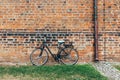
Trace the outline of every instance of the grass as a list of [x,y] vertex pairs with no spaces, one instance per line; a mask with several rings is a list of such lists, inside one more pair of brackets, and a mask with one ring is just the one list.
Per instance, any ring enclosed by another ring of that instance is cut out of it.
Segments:
[[86,64],[84,65],[67,66],[63,65],[49,66],[40,66],[42,67],[34,66],[0,66],[0,80],[3,80],[1,79],[6,80],[107,80],[107,78],[103,76],[90,65],[88,64]]
[[119,70],[120,70],[120,66],[118,65],[116,65],[115,68]]

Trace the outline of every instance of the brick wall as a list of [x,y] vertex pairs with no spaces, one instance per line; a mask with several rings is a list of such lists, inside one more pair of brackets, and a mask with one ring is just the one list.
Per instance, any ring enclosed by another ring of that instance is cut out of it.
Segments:
[[[29,64],[29,56],[31,52],[34,48],[35,47],[40,45],[44,35],[48,36],[48,41],[51,42],[47,45],[51,46],[52,51],[56,52],[57,41],[63,39],[68,39],[75,42],[75,46],[77,49],[79,53],[80,57],[80,62],[88,62],[93,60],[94,50],[94,34],[93,13],[93,0],[0,0],[0,62],[2,63],[6,62],[15,63],[25,63]],[[104,5],[104,0],[99,0],[98,5],[99,11],[98,9],[99,28],[99,59],[102,60],[106,59],[109,60],[115,61],[119,61],[120,54],[120,35],[119,30],[120,32],[119,21],[120,17],[119,12],[120,12],[119,7],[119,1],[117,0],[106,0]]]
[[120,1],[118,0],[99,0],[98,4],[99,10],[98,9],[99,14],[98,12],[99,16],[99,35],[100,33],[99,40],[99,54],[100,54],[102,59],[104,59],[108,61],[114,61],[112,62],[118,61],[119,63],[120,59],[119,56],[120,58]]

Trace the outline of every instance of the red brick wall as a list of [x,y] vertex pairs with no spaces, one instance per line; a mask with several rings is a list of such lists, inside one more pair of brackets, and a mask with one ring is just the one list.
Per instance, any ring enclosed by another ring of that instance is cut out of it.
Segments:
[[[46,34],[49,39],[50,44],[49,44],[54,52],[56,52],[57,51],[56,46],[58,40],[63,39],[69,39],[70,41],[74,41],[80,56],[80,60],[78,61],[86,62],[91,61],[93,60],[94,48],[93,43],[94,45],[94,38],[93,11],[93,0],[2,0],[4,1],[0,1],[0,62],[24,63],[29,63],[29,56],[34,47],[39,46],[44,34]],[[100,60],[104,60],[104,58],[108,60],[119,61],[120,54],[120,32],[119,21],[120,17],[119,2],[118,0],[110,0],[105,1],[105,6],[104,4],[104,0],[99,0],[98,5],[98,12],[99,18],[98,16],[99,26],[99,58]],[[104,10],[105,7],[105,12]]]
[[99,17],[98,22],[99,20],[99,32],[100,36],[99,37],[99,53],[101,57],[102,58],[108,61],[120,61],[120,57],[119,59],[120,55],[120,1],[118,0],[99,0],[98,5],[99,10],[98,11]]

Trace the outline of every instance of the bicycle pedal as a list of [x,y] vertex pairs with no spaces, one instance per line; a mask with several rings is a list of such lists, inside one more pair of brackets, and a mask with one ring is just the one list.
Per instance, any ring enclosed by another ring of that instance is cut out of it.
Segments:
[[59,63],[61,61],[57,58],[54,60]]

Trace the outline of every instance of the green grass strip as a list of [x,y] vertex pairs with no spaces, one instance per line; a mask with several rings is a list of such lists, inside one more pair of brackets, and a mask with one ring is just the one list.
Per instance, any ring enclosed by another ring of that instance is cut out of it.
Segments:
[[120,70],[120,66],[118,65],[116,65],[115,68],[118,68],[116,69]]
[[39,80],[43,79],[41,80],[107,80],[107,78],[103,76],[90,65],[88,64],[84,64],[86,65],[80,65],[68,66],[64,65],[48,66],[17,66],[19,67],[14,66],[10,66],[6,67],[7,66],[1,66],[0,69],[0,77],[4,76],[5,75],[11,75],[15,77],[20,76],[24,77],[29,76],[32,78],[42,78]]

